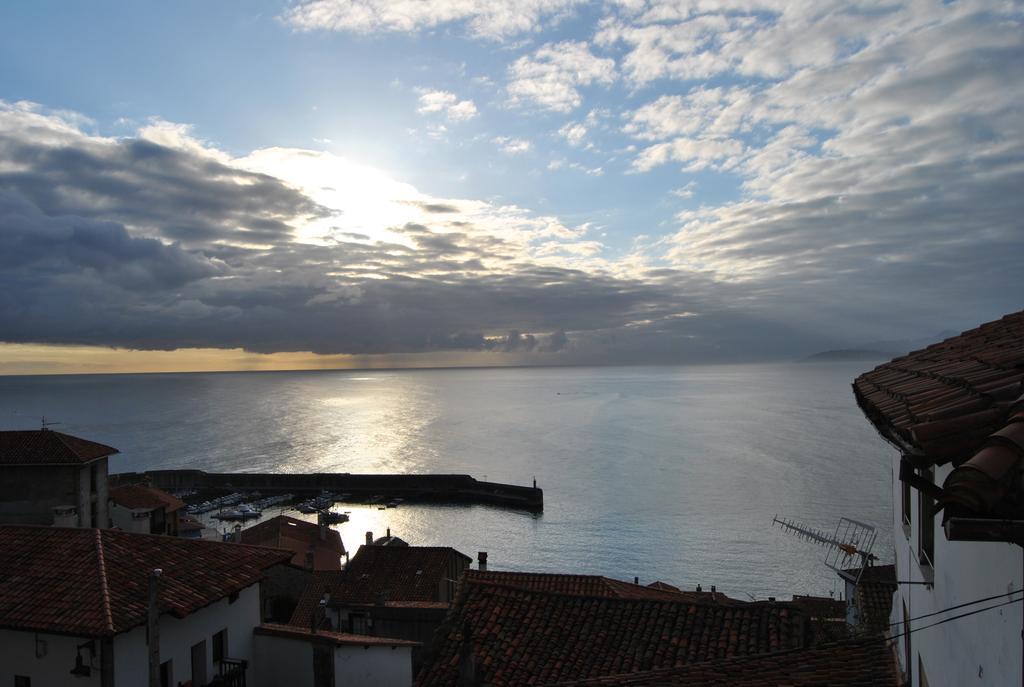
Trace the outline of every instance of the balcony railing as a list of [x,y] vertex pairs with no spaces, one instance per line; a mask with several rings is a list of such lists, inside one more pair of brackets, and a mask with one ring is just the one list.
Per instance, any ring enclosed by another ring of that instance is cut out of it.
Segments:
[[218,664],[218,674],[208,683],[208,687],[246,687],[246,675],[247,661],[242,659],[222,658]]

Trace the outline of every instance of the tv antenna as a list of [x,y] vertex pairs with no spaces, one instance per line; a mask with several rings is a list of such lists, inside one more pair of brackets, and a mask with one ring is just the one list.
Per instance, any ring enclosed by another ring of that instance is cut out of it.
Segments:
[[[826,547],[825,565],[837,572],[843,572],[856,576],[852,583],[857,584],[865,568],[877,558],[871,553],[877,535],[876,528],[871,525],[847,518],[841,517],[833,534],[787,519],[781,519],[775,515],[772,525],[778,524],[782,529],[803,539],[817,543]],[[856,567],[856,573],[851,572]]]
[[45,416],[41,416],[41,429],[45,429],[51,426],[62,424],[62,423],[55,421],[50,421],[48,422]]

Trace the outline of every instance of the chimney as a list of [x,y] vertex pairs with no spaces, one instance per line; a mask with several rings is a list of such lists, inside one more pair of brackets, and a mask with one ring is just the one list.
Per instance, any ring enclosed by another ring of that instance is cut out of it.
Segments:
[[232,539],[234,543],[241,543],[242,540],[241,537],[242,526],[239,524],[235,524],[233,531],[233,537]]
[[696,588],[696,592],[702,592],[702,588],[701,584],[698,584]]
[[479,551],[478,554],[478,569],[481,571],[486,571],[487,569],[488,553],[485,551]]
[[636,576],[634,578],[634,583],[635,585],[639,585],[639,578],[640,577]]
[[319,513],[318,516],[318,524],[319,536],[320,540],[325,541],[327,537],[327,525],[325,521],[323,513]]
[[713,601],[716,600],[716,586],[712,584],[711,589],[711,597]]
[[316,634],[319,627],[326,615],[327,595],[321,598],[317,606],[313,610],[311,621],[311,633]]
[[391,536],[391,531],[389,527],[386,530],[386,538],[390,538]]
[[365,537],[365,543],[368,547],[369,546],[373,544],[373,535],[372,531],[367,531]]

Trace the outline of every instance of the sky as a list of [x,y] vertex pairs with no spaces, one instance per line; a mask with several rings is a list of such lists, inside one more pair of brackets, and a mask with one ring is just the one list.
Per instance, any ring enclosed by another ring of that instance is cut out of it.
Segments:
[[695,0],[361,0],[57,3],[41,1],[0,4],[0,374],[433,365],[704,363],[791,359],[828,349],[939,336],[1020,310],[1024,268],[1024,5],[1018,2]]

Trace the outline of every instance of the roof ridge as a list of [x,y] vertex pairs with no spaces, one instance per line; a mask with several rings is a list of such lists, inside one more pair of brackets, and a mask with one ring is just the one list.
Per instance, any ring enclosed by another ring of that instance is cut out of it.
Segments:
[[[591,593],[574,592],[546,589],[536,589],[521,586],[511,582],[488,580],[465,576],[467,584],[523,593],[566,598],[576,598],[614,602],[637,603],[676,604],[734,610],[743,610],[757,607],[772,606],[801,610],[798,603],[791,601],[777,601],[760,600],[753,602],[746,602],[738,600],[730,600],[737,603],[724,604],[708,599],[692,598],[682,593],[671,593],[680,598],[670,598],[666,596],[628,596],[616,595],[610,596]],[[615,579],[602,576],[596,576],[609,581]],[[609,591],[617,591],[609,586]]]
[[102,604],[106,629],[113,634],[115,631],[113,622],[112,609],[107,574],[104,549],[103,544],[102,529],[96,527],[95,532],[95,538],[98,561],[98,568],[100,583]]

